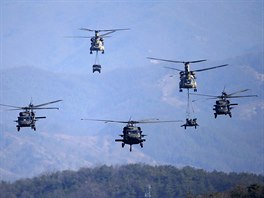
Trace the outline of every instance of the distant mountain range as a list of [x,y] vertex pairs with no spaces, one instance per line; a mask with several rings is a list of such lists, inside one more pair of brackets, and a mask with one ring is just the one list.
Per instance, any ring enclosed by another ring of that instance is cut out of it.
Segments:
[[[213,100],[192,103],[193,110],[192,115],[198,118],[199,129],[184,129],[180,127],[181,123],[142,125],[143,132],[147,135],[143,150],[137,145],[133,146],[133,150],[130,154],[128,147],[122,149],[120,144],[113,142],[121,132],[124,125],[116,124],[81,121],[81,118],[109,119],[120,120],[155,118],[162,120],[185,120],[186,112],[186,91],[179,93],[178,88],[178,76],[171,78],[170,74],[178,74],[173,71],[162,68],[163,64],[154,65],[150,63],[146,66],[131,68],[122,68],[112,71],[92,74],[90,68],[83,74],[56,73],[29,66],[1,70],[0,103],[18,106],[26,106],[32,98],[34,104],[44,103],[52,100],[63,99],[62,103],[53,104],[61,110],[42,110],[36,113],[41,116],[47,116],[47,119],[38,121],[36,133],[30,129],[22,128],[20,133],[16,131],[14,120],[16,119],[18,112],[12,111],[1,111],[0,127],[0,161],[0,180],[12,180],[25,177],[31,177],[46,172],[68,169],[77,169],[84,166],[93,166],[99,164],[121,164],[142,162],[152,164],[172,164],[179,167],[188,165],[209,170],[263,173],[263,152],[264,148],[263,139],[263,112],[264,108],[263,99],[263,88],[264,80],[262,71],[261,52],[256,52],[227,60],[214,62],[215,65],[229,63],[228,68],[205,72],[197,73],[198,93],[211,94],[220,94],[223,89],[229,92],[250,88],[249,94],[258,94],[259,98],[237,99],[239,105],[234,109],[233,118],[223,116],[216,119],[213,116]],[[177,68],[183,67],[177,64]]]

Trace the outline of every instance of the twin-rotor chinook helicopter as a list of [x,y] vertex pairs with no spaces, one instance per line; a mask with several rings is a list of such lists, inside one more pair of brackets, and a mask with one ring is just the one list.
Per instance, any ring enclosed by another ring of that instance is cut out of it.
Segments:
[[36,131],[36,124],[34,123],[40,119],[44,119],[47,117],[36,117],[34,110],[49,109],[60,109],[57,107],[42,107],[44,106],[62,101],[63,100],[55,100],[57,101],[53,101],[37,105],[33,105],[32,100],[29,105],[24,107],[12,106],[10,105],[0,104],[2,106],[8,107],[12,107],[14,109],[7,109],[10,110],[25,110],[21,112],[20,112],[17,120],[14,121],[17,122],[17,131],[20,131],[20,128],[23,127],[29,127],[35,131]]
[[[94,65],[93,66],[93,73],[96,71],[100,73],[101,73],[101,65],[97,62],[98,52],[101,52],[103,55],[105,50],[104,45],[104,38],[110,37],[108,35],[113,33],[117,31],[129,30],[131,30],[127,28],[125,29],[110,29],[100,30],[96,30],[85,28],[80,28],[80,30],[93,32],[96,34],[93,36],[72,36],[69,38],[90,38],[91,43],[90,50],[90,54],[92,54],[94,50],[96,53],[96,60]],[[100,34],[100,32],[105,32],[104,34]]]
[[96,119],[82,119],[80,120],[99,121],[107,123],[111,122],[118,123],[122,123],[127,124],[123,129],[123,134],[119,135],[123,138],[119,139],[115,139],[116,142],[122,142],[122,149],[126,144],[130,145],[130,153],[132,150],[132,145],[136,144],[140,144],[141,148],[143,148],[143,142],[147,140],[143,138],[147,135],[142,134],[142,132],[141,127],[135,125],[140,123],[143,124],[161,123],[170,122],[183,122],[180,120],[162,121],[161,121],[158,119],[151,119],[135,121],[131,120],[127,121],[106,120]]
[[191,71],[190,68],[190,63],[197,63],[207,61],[205,60],[187,61],[178,61],[162,59],[147,57],[149,59],[160,61],[162,61],[174,63],[183,63],[184,65],[184,70],[182,70],[170,67],[164,67],[166,68],[174,70],[180,71],[180,75],[179,90],[180,92],[184,91],[181,89],[194,89],[194,92],[197,92],[197,88],[196,77],[195,72],[199,72],[209,70],[227,66],[228,64],[221,65],[207,68],[194,70]]
[[226,90],[223,90],[221,95],[217,96],[211,95],[202,94],[198,94],[192,93],[192,95],[205,96],[209,98],[207,99],[217,99],[213,109],[215,111],[214,115],[216,119],[217,117],[217,115],[229,115],[229,117],[232,117],[231,110],[231,109],[235,108],[231,106],[239,105],[236,103],[232,103],[227,99],[230,98],[236,98],[253,97],[257,97],[257,95],[235,95],[237,94],[248,91],[250,89],[245,89],[243,90],[238,91],[228,94],[224,91]]

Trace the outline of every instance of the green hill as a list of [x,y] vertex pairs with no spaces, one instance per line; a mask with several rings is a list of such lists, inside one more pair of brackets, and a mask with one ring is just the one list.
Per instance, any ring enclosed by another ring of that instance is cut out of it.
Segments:
[[198,197],[214,195],[219,195],[218,192],[225,192],[229,191],[234,193],[238,190],[245,192],[240,189],[250,189],[248,187],[256,185],[259,195],[264,195],[260,193],[264,185],[264,176],[246,173],[226,173],[214,171],[212,172],[207,172],[203,170],[190,167],[185,167],[181,169],[169,165],[157,166],[153,166],[142,164],[131,164],[120,166],[100,166],[92,168],[82,168],[77,171],[66,171],[44,174],[35,178],[18,180],[12,183],[5,182],[1,182],[0,187],[0,197],[54,197],[58,198],[63,197],[87,197],[91,198],[118,197],[146,197],[150,185],[150,191],[151,197],[164,197],[168,198],[173,197]]

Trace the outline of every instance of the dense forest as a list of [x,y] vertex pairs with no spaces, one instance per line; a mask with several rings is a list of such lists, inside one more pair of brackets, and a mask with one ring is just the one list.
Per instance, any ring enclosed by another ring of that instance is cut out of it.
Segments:
[[68,197],[81,198],[85,197],[94,198],[119,197],[117,198],[134,197],[153,197],[157,198],[184,197],[264,197],[264,176],[245,173],[226,173],[214,171],[209,172],[199,169],[195,169],[191,167],[185,167],[180,169],[170,165],[153,166],[142,164],[129,164],[131,165],[113,166],[107,166],[105,165],[92,168],[82,168],[77,171],[71,171],[67,170],[53,173],[47,173],[34,178],[18,180],[12,183],[2,181],[0,185],[0,197],[10,198],[21,197],[27,198],[34,197],[50,197],[63,198]]

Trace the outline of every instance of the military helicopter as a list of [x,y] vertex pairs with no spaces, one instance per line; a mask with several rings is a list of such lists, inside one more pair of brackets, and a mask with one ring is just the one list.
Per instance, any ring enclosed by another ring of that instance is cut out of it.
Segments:
[[21,109],[25,111],[20,112],[17,120],[14,121],[17,122],[17,131],[20,131],[20,128],[23,127],[30,127],[35,131],[36,131],[36,127],[35,123],[40,119],[44,119],[47,117],[37,117],[35,116],[35,112],[32,110],[49,109],[60,109],[56,107],[42,107],[44,106],[62,101],[63,100],[55,100],[57,101],[53,101],[37,105],[33,105],[32,100],[29,105],[24,107],[12,106],[10,105],[0,104],[2,106],[15,108],[13,109],[8,109],[11,110],[19,110]]
[[[94,51],[98,52],[98,51],[102,52],[103,55],[104,53],[104,38],[108,37],[110,36],[106,36],[113,33],[117,31],[128,30],[130,29],[117,29],[99,30],[94,30],[86,28],[80,28],[80,30],[86,31],[90,31],[95,33],[95,35],[93,36],[79,36],[69,37],[72,38],[90,38],[91,40],[90,55]],[[99,32],[107,32],[105,33],[100,35]]]
[[231,106],[239,105],[236,103],[229,103],[231,102],[227,99],[230,98],[235,98],[252,97],[257,97],[257,95],[245,95],[239,96],[241,95],[235,95],[237,94],[248,91],[250,89],[245,89],[243,90],[237,91],[230,94],[228,94],[223,90],[221,95],[217,96],[212,95],[200,94],[194,94],[193,92],[193,95],[203,96],[210,97],[207,99],[217,99],[213,109],[215,111],[214,115],[216,119],[217,117],[217,115],[229,115],[229,117],[232,117],[231,110],[231,109],[235,108]]
[[190,63],[197,63],[207,61],[205,60],[187,61],[177,61],[162,59],[147,57],[149,59],[155,60],[168,62],[175,63],[183,63],[184,65],[184,70],[180,70],[175,68],[168,67],[164,67],[166,68],[174,70],[180,71],[180,75],[179,90],[180,92],[184,91],[181,89],[194,89],[194,92],[197,92],[197,88],[196,77],[195,72],[199,72],[209,70],[227,66],[228,64],[221,65],[207,68],[194,70],[192,72],[190,69]]
[[[117,29],[99,30],[94,30],[86,28],[80,28],[80,30],[89,31],[94,32],[96,34],[93,36],[72,36],[67,38],[90,38],[91,44],[90,50],[90,54],[92,54],[94,50],[96,52],[96,56],[94,65],[93,66],[93,73],[97,71],[97,72],[101,73],[101,65],[99,64],[98,57],[98,52],[102,52],[103,55],[105,50],[104,45],[104,38],[108,37],[110,36],[106,36],[113,33],[117,31],[129,30],[131,29]],[[100,32],[105,32],[105,33],[100,35]]]
[[122,123],[127,124],[123,129],[123,134],[118,135],[122,137],[121,139],[115,139],[115,142],[122,142],[121,147],[122,145],[122,149],[126,144],[130,145],[130,153],[132,150],[132,145],[136,144],[140,144],[141,148],[143,148],[143,142],[147,140],[143,138],[147,135],[141,133],[142,132],[141,127],[136,126],[136,124],[142,123],[141,124],[151,123],[155,123],[174,122],[181,122],[181,120],[167,121],[159,121],[159,119],[152,119],[144,120],[134,121],[130,119],[129,121],[122,121],[110,120],[92,119],[82,119],[80,120],[99,121],[107,123],[111,122],[118,123]]

